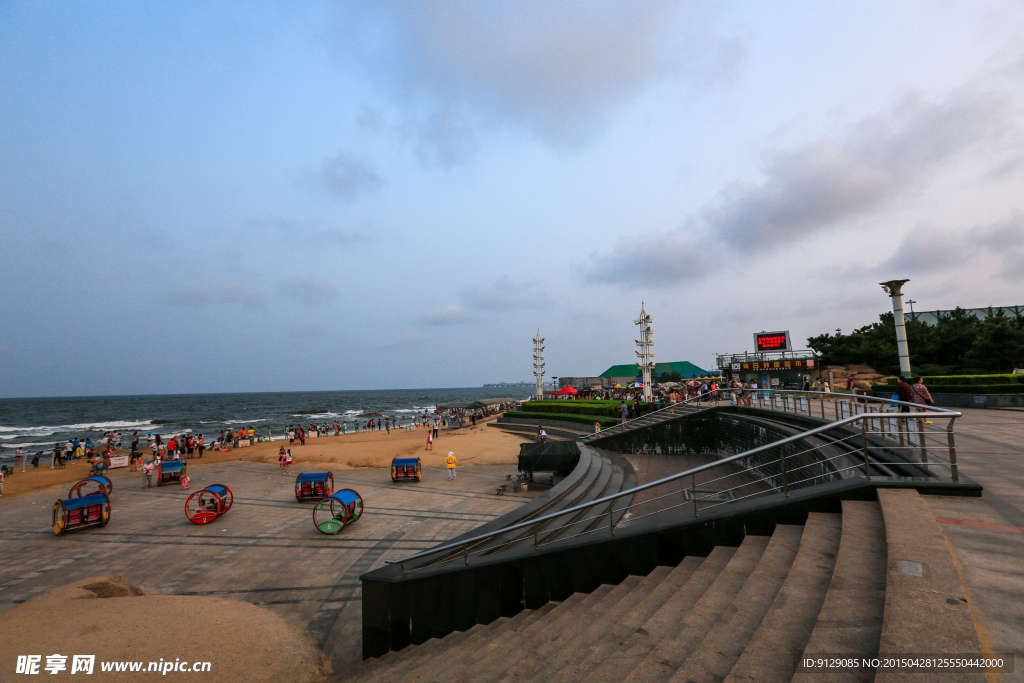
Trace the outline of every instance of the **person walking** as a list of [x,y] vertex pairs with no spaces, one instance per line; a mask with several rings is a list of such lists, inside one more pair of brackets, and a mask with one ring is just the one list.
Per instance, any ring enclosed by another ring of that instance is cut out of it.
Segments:
[[285,454],[284,459],[284,467],[283,474],[290,474],[293,458],[291,451],[288,449]]
[[453,452],[451,450],[446,458],[446,462],[448,477],[448,481],[456,479],[456,458]]
[[[905,377],[900,375],[896,387],[897,400],[901,402],[908,403],[913,402],[913,390]],[[899,412],[909,412],[910,408],[906,405],[899,405]]]
[[629,408],[624,399],[623,401],[622,399],[619,409],[621,416],[621,423],[625,424],[628,418]]
[[432,450],[433,443],[434,439],[433,432],[432,430],[428,430],[426,446],[425,450]]
[[[934,401],[929,391],[923,382],[923,378],[918,376],[913,379],[914,383],[911,388],[912,398],[913,403],[925,405],[933,405]],[[932,420],[925,420],[925,424],[932,424]],[[926,408],[919,408],[918,412],[924,412]]]

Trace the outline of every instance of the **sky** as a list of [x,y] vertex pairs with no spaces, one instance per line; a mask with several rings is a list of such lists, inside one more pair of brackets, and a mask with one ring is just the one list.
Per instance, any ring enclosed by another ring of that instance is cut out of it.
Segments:
[[545,337],[548,376],[591,375],[634,360],[641,303],[653,319],[655,359],[714,367],[715,354],[750,350],[754,331],[790,330],[797,349],[812,335],[868,325],[892,305],[877,283],[903,277],[916,311],[1024,304],[1024,5],[1018,0],[859,2],[541,1],[210,2],[0,2],[0,397],[481,386],[484,382],[532,380],[532,337]]

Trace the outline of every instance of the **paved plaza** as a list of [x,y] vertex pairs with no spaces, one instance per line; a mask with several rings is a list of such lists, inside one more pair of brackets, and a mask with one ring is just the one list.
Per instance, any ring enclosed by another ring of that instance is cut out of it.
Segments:
[[[443,468],[425,468],[422,482],[392,483],[387,468],[336,471],[335,488],[354,488],[364,498],[365,510],[361,519],[335,536],[325,536],[315,529],[312,519],[313,500],[298,504],[294,497],[295,474],[284,476],[276,466],[242,461],[192,467],[191,491],[182,491],[177,484],[143,490],[138,477],[123,470],[113,473],[112,516],[109,524],[55,537],[50,527],[53,501],[66,496],[66,485],[4,499],[0,509],[0,611],[76,579],[103,574],[117,574],[155,594],[210,595],[233,598],[270,608],[306,632],[331,659],[335,672],[361,657],[361,613],[359,576],[389,560],[423,550],[517,508],[538,493],[496,496],[493,488],[516,468],[512,465],[491,465],[460,468],[457,480],[448,482]],[[211,524],[198,526],[187,521],[183,508],[188,494],[214,482],[230,486],[236,499],[231,510]]]

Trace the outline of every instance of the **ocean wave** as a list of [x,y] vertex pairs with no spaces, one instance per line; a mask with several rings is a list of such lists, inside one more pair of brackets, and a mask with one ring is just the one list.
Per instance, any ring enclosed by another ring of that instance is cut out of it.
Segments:
[[20,447],[23,448],[38,446],[44,446],[49,447],[53,446],[56,442],[51,442],[37,442],[15,443],[6,443],[0,444],[0,448],[5,448],[14,450]]
[[86,431],[105,431],[130,429],[144,427],[154,423],[149,420],[137,421],[117,421],[90,423],[81,423],[65,425],[28,426],[12,427],[0,426],[0,434],[6,435],[16,433],[26,436],[42,436],[55,434],[59,432]]
[[305,412],[301,413],[293,413],[291,417],[296,417],[304,419],[327,419],[341,417],[342,414],[334,412],[317,412],[313,413],[309,412]]

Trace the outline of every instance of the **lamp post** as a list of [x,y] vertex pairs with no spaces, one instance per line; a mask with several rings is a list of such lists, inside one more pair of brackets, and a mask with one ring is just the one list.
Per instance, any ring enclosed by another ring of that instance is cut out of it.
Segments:
[[544,338],[540,337],[538,328],[537,336],[533,339],[534,345],[534,352],[533,356],[534,362],[534,373],[536,380],[537,399],[543,399],[543,380],[545,363],[543,353],[545,349],[544,342]]
[[635,324],[639,325],[641,329],[641,339],[635,341],[640,350],[636,352],[640,360],[638,366],[642,374],[643,382],[643,394],[645,403],[651,403],[653,396],[651,386],[651,373],[654,369],[653,356],[653,342],[651,326],[652,318],[645,312],[643,301],[640,317],[634,320]]
[[902,286],[910,279],[902,279],[880,283],[883,289],[891,297],[893,308],[899,362],[901,375],[910,378],[911,371],[905,325],[905,321],[902,303]]

